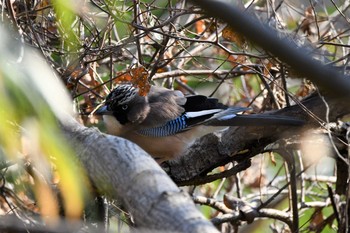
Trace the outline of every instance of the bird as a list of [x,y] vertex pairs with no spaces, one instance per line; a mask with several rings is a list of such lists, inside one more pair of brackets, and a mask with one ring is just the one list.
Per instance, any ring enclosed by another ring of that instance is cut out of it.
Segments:
[[108,134],[123,137],[137,144],[155,159],[159,164],[166,161],[174,159],[182,155],[193,143],[197,139],[207,134],[224,129],[230,126],[257,126],[280,125],[293,125],[298,126],[303,124],[302,120],[297,119],[287,116],[281,116],[261,114],[238,114],[250,109],[245,107],[230,106],[220,103],[218,99],[201,95],[184,95],[180,90],[173,90],[157,86],[152,86],[146,95],[139,95],[139,88],[129,84],[120,84],[113,89],[107,96],[103,104],[96,110],[95,114],[103,116],[103,120]]

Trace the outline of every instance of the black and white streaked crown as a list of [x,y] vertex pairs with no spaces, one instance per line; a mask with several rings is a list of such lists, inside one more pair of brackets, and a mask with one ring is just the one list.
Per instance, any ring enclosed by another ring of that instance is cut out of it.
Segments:
[[118,86],[107,96],[106,101],[107,102],[109,106],[120,106],[129,103],[137,94],[137,89],[130,84],[123,84]]

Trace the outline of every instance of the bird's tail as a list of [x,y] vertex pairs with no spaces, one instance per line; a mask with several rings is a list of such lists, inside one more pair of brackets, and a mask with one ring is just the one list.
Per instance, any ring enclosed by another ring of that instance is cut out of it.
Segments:
[[250,115],[237,115],[230,117],[221,117],[212,119],[207,122],[206,121],[206,125],[215,126],[270,126],[277,125],[296,126],[300,126],[306,123],[305,122],[305,121],[292,117],[289,116],[277,115],[257,114],[254,114]]

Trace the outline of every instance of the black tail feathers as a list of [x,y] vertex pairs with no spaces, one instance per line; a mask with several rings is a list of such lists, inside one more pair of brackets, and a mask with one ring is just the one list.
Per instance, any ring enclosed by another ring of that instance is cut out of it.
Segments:
[[208,122],[207,121],[207,125],[214,126],[272,126],[276,125],[297,126],[301,126],[305,124],[305,121],[293,117],[281,115],[254,114],[251,115],[236,115],[235,117],[228,119],[214,119]]

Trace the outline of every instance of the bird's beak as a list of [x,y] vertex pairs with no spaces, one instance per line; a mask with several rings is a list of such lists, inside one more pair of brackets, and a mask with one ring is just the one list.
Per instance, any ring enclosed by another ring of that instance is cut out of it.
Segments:
[[94,112],[94,114],[99,115],[112,115],[112,111],[107,110],[107,107],[104,105],[100,107]]

